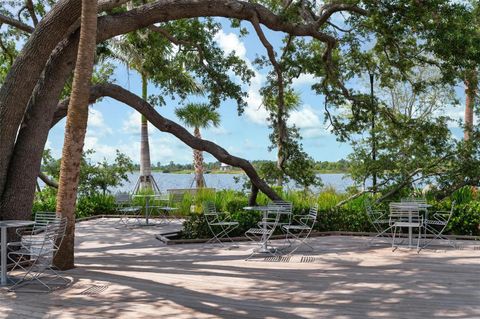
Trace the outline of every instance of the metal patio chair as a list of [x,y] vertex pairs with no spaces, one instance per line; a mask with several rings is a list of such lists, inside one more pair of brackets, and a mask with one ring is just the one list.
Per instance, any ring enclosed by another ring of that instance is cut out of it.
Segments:
[[52,263],[55,256],[61,244],[65,234],[67,219],[63,218],[58,222],[53,222],[47,223],[43,231],[34,238],[30,238],[26,241],[22,239],[19,243],[19,249],[12,251],[8,253],[8,259],[14,263],[12,270],[17,270],[24,274],[21,277],[13,286],[9,288],[9,291],[15,291],[27,285],[31,285],[34,283],[38,283],[42,289],[22,289],[21,292],[48,292],[52,290],[54,285],[57,286],[56,280],[60,279],[63,286],[70,282],[60,274],[54,267]]
[[[141,213],[142,207],[140,206],[134,206],[130,203],[132,199],[130,194],[126,193],[116,193],[115,196],[115,202],[117,206],[117,212],[120,213],[120,218],[118,222],[119,225],[128,226],[136,223],[138,224],[141,217]],[[133,222],[131,221],[133,218]]]
[[454,248],[456,248],[455,242],[447,238],[443,234],[453,214],[455,204],[455,200],[452,204],[450,211],[439,211],[435,212],[431,219],[428,215],[424,222],[425,240],[427,233],[430,233],[433,237],[429,240],[425,242],[421,249],[425,248],[431,244],[434,240],[441,239],[445,240],[448,244]]
[[[291,202],[278,200],[268,203],[267,207],[272,207],[272,213],[267,215],[266,217],[262,218],[262,220],[257,223],[260,228],[264,224],[279,226],[283,233],[286,230],[282,228],[285,225],[290,225],[292,220],[292,214],[293,206]],[[278,220],[274,214],[275,212],[278,216]],[[282,218],[282,215],[286,215],[286,218]]]
[[412,197],[408,197],[406,198],[401,198],[401,202],[404,203],[411,203],[426,204],[427,202],[425,198]]
[[374,228],[377,234],[368,241],[370,245],[375,239],[380,238],[385,238],[384,236],[387,234],[386,239],[389,240],[391,239],[391,234],[388,232],[391,232],[393,227],[390,225],[390,221],[388,213],[384,210],[374,210],[368,202],[365,206],[368,219]]
[[206,242],[206,244],[214,242],[218,242],[221,246],[225,246],[221,239],[226,239],[231,242],[233,241],[228,234],[240,225],[237,221],[233,221],[222,213],[217,211],[214,202],[205,202],[203,205],[203,213],[209,229],[212,233],[213,237]]
[[45,228],[48,223],[59,222],[61,219],[56,212],[36,212],[34,218],[34,225],[27,227],[21,227],[16,229],[16,234],[21,237],[26,238],[26,236],[33,236],[38,234],[42,232]]
[[[29,241],[37,241],[42,235],[41,233],[45,231],[46,226],[51,223],[60,223],[61,219],[56,212],[35,212],[34,223],[32,226],[25,227],[21,227],[16,229],[16,233],[19,238],[21,238],[23,245],[27,245]],[[14,246],[19,246],[21,242],[12,242],[7,243],[7,247],[12,248]]]
[[287,225],[282,226],[286,233],[286,239],[289,243],[289,247],[292,247],[294,242],[298,242],[299,243],[288,253],[291,254],[297,250],[302,246],[306,246],[312,251],[315,249],[309,244],[306,241],[312,232],[313,228],[317,221],[317,217],[318,207],[314,206],[309,210],[308,214],[305,214],[293,216],[293,220],[295,223]]
[[159,193],[154,196],[153,202],[150,206],[151,213],[151,217],[159,216],[160,220],[160,223],[164,223],[169,224],[171,221],[172,213],[178,210],[178,208],[174,207],[170,197],[168,193]]
[[254,227],[249,229],[245,232],[245,236],[250,240],[259,244],[260,247],[253,249],[252,252],[245,260],[248,260],[258,253],[267,253],[274,256],[276,255],[277,250],[273,248],[269,248],[268,245],[270,239],[278,225],[279,224],[280,214],[279,215],[275,209],[271,211],[267,211],[265,212],[261,222],[257,223],[258,227]]
[[[420,247],[420,242],[422,235],[423,221],[423,217],[420,213],[418,205],[410,205],[402,203],[390,203],[389,224],[393,229],[392,244],[392,249],[394,250],[400,246],[395,243],[397,232],[403,228],[409,228],[409,230],[414,228],[418,228],[417,251],[419,251]],[[409,242],[414,239],[412,234],[412,238],[410,237],[408,238]]]

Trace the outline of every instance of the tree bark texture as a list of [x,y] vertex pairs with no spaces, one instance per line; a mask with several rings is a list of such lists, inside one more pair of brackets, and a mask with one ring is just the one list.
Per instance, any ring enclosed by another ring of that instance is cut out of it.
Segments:
[[26,109],[27,104],[34,88],[39,78],[52,51],[65,36],[71,24],[75,22],[80,15],[80,10],[81,0],[60,0],[52,9],[39,23],[13,64],[8,73],[3,84],[0,89],[0,195],[3,194],[9,164],[15,143],[16,136]]
[[466,101],[465,108],[464,121],[465,127],[464,136],[464,140],[467,141],[470,139],[470,136],[473,129],[474,112],[475,100],[478,88],[478,77],[477,70],[473,69],[466,72],[466,76],[464,81],[465,87]]
[[[148,121],[142,114],[141,119],[141,138],[140,161],[140,189],[152,189],[151,174],[151,168],[150,151],[149,144]],[[142,84],[142,98],[147,101],[147,89],[148,83],[147,76],[143,73],[141,74]]]
[[[161,131],[170,133],[192,148],[198,150],[208,152],[221,162],[240,168],[245,172],[252,182],[259,189],[272,200],[281,200],[281,197],[272,190],[265,181],[260,178],[254,168],[249,161],[232,155],[220,146],[210,141],[197,138],[180,125],[163,117],[146,101],[117,85],[113,84],[99,84],[92,87],[90,91],[90,103],[93,103],[98,98],[107,96],[115,99],[133,108],[146,117],[151,124]],[[58,107],[53,120],[52,126],[62,119],[67,114],[68,103],[62,102]]]
[[64,270],[74,268],[74,255],[75,209],[81,162],[85,135],[87,126],[90,84],[93,68],[96,43],[97,15],[97,0],[82,0],[82,5],[80,35],[77,63],[75,69],[71,96],[68,109],[64,143],[62,154],[58,194],[57,195],[57,213],[67,218],[67,226],[65,235],[60,248],[55,258],[55,265]]
[[77,31],[68,42],[72,44],[57,48],[47,64],[43,75],[37,84],[28,105],[17,139],[8,170],[4,193],[0,198],[0,216],[6,219],[30,219],[33,199],[34,199],[35,185],[34,181],[40,170],[42,155],[51,125],[53,115],[56,109],[57,102],[60,97],[64,84],[68,79],[75,64],[79,33]]
[[254,206],[256,205],[256,201],[258,194],[259,190],[257,186],[253,183],[252,182],[251,189],[251,193],[249,197],[248,204],[250,206]]
[[[194,171],[196,187],[201,188],[205,187],[205,185],[203,173],[203,164],[204,160],[202,151],[194,149],[193,152]],[[201,139],[201,135],[199,127],[195,127],[194,130],[194,135],[197,139]]]

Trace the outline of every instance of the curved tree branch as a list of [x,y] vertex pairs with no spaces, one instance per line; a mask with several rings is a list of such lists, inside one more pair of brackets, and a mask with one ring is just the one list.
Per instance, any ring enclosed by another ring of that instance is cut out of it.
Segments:
[[49,178],[47,175],[42,172],[40,172],[38,176],[46,185],[51,187],[54,188],[58,188],[58,182],[54,180]]
[[34,7],[33,2],[32,0],[26,0],[26,2],[25,6],[27,9],[31,17],[32,21],[35,27],[38,23],[38,19],[36,15]]
[[[259,177],[256,171],[249,161],[232,155],[223,148],[213,142],[195,137],[183,127],[176,123],[161,116],[149,103],[132,93],[117,85],[111,84],[99,84],[91,87],[89,100],[91,104],[100,97],[107,96],[115,99],[130,106],[146,117],[149,122],[161,131],[170,133],[192,148],[201,151],[208,152],[221,162],[243,169],[254,185],[264,193],[272,200],[278,200],[282,199],[268,185],[268,184]],[[52,126],[65,116],[68,108],[68,99],[61,102],[58,106],[53,119]]]
[[0,14],[0,23],[8,24],[9,25],[23,31],[27,33],[32,33],[34,30],[34,28],[22,22],[9,17],[2,14]]
[[[277,167],[285,174],[285,170],[284,166],[287,159],[285,155],[285,151],[284,147],[287,137],[287,130],[285,116],[286,118],[285,101],[284,93],[285,87],[283,73],[281,65],[277,62],[274,49],[261,28],[258,17],[256,13],[251,20],[251,22],[261,42],[266,49],[270,61],[273,67],[277,77],[276,82],[278,89],[276,117],[276,122],[278,133],[278,146],[278,158]],[[281,58],[286,52],[293,36],[290,35]]]

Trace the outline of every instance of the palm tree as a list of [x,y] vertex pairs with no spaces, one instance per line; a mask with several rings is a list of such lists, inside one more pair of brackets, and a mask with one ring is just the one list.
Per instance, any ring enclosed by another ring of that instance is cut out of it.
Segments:
[[[115,40],[110,43],[113,49],[112,53],[115,58],[125,63],[127,67],[136,70],[141,75],[142,87],[142,98],[146,101],[148,96],[147,89],[149,75],[146,69],[144,68],[145,56],[143,51],[132,43],[124,36],[121,40]],[[142,189],[151,189],[157,186],[151,173],[151,165],[149,145],[148,122],[146,118],[142,115],[141,118],[141,135],[140,158],[140,165],[139,188]]]
[[475,99],[477,94],[478,88],[478,73],[476,67],[466,71],[465,80],[464,78],[465,88],[466,100],[464,120],[465,125],[464,138],[466,141],[470,139],[470,136],[473,129],[473,123],[474,113]]
[[80,168],[88,117],[88,103],[91,77],[93,68],[96,43],[97,21],[97,0],[82,0],[82,8],[79,45],[77,55],[77,61],[75,69],[71,96],[70,96],[62,155],[56,211],[63,217],[67,217],[67,225],[65,237],[58,253],[55,257],[55,265],[61,269],[70,269],[74,267],[74,243],[75,221],[75,208]]
[[[182,107],[175,110],[176,116],[188,126],[194,128],[194,137],[201,138],[200,128],[204,129],[211,126],[218,127],[220,122],[220,117],[219,113],[206,104],[200,103],[190,103]],[[203,152],[198,150],[193,150],[193,156],[195,175],[196,187],[199,188],[205,187],[205,183],[203,175]]]

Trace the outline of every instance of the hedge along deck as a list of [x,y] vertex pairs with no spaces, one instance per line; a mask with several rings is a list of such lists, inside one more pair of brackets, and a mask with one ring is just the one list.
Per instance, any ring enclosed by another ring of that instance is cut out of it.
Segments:
[[[196,239],[171,239],[169,235],[173,235],[175,232],[168,232],[164,233],[159,233],[154,236],[161,241],[168,245],[188,244],[195,243],[203,243],[209,240],[208,238]],[[361,232],[339,231],[315,231],[311,233],[310,237],[333,236],[363,236],[372,237],[377,234],[373,232]],[[447,238],[455,240],[480,241],[480,236],[458,235],[443,235]],[[78,219],[75,221],[79,222],[102,218],[121,218],[121,215],[96,215]],[[247,241],[249,240],[245,237],[232,237],[232,240],[236,242]],[[286,237],[283,235],[275,235],[271,238],[280,240]],[[182,220],[182,217],[171,216],[171,219],[178,219]],[[432,238],[432,235],[428,234],[426,238]],[[401,237],[406,235],[403,234],[396,234]],[[160,219],[162,218],[153,217],[153,219]],[[383,240],[379,239],[378,241],[380,242]],[[129,217],[135,217],[134,215]]]

